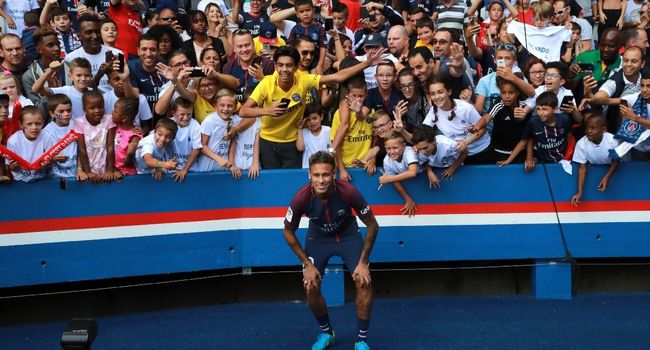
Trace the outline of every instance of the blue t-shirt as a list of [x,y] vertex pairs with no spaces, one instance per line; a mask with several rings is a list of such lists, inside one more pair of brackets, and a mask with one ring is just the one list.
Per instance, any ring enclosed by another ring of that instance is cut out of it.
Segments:
[[252,16],[247,12],[243,12],[239,15],[243,18],[240,26],[241,29],[246,29],[250,31],[253,37],[259,36],[260,27],[262,23],[270,21],[267,14],[263,12],[259,17]]
[[500,95],[500,90],[496,84],[496,80],[497,74],[494,72],[489,74],[482,77],[479,81],[476,87],[476,94],[480,95],[485,97],[485,101],[481,115],[489,112],[491,108],[501,100]]
[[130,73],[131,85],[139,89],[139,93],[145,96],[152,111],[154,110],[154,106],[158,99],[158,97],[162,87],[167,81],[166,79],[155,71],[151,72],[145,71],[143,67],[140,59],[136,59],[128,62]]
[[391,89],[391,94],[388,101],[385,101],[381,95],[378,88],[373,88],[368,90],[368,93],[364,101],[364,106],[372,110],[377,110],[382,109],[386,111],[393,120],[394,118],[394,110],[397,104],[400,100],[404,99],[403,95],[395,89]]
[[550,126],[545,124],[535,115],[526,126],[523,131],[522,136],[523,140],[533,139],[537,155],[540,161],[547,163],[556,163],[565,158],[564,154],[567,148],[567,138],[571,129],[572,119],[564,113],[555,114],[556,122],[554,126]]

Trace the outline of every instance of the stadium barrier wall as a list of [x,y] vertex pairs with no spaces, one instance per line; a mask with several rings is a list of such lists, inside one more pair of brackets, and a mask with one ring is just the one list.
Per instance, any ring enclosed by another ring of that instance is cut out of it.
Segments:
[[[1,186],[0,239],[0,288],[230,268],[287,266],[300,264],[283,239],[282,228],[287,206],[296,190],[308,182],[306,170],[267,170],[256,180],[234,180],[229,173],[190,174],[182,184],[176,183],[168,176],[159,182],[146,175],[128,177],[121,183],[95,185],[68,180],[63,187],[57,178],[33,183],[13,183]],[[604,194],[597,191],[597,183],[608,168],[594,166],[589,169],[583,202],[577,209],[568,203],[575,191],[577,167],[571,177],[558,165],[538,165],[532,173],[524,173],[522,165],[461,167],[451,180],[443,180],[441,189],[430,189],[423,174],[404,184],[418,206],[417,215],[411,218],[399,214],[404,202],[390,184],[378,190],[378,174],[370,178],[360,170],[352,169],[353,183],[371,205],[380,225],[380,232],[371,257],[374,263],[476,260],[532,260],[536,262],[532,275],[533,294],[539,298],[571,298],[571,259],[577,258],[650,257],[650,186],[643,184],[643,174],[650,174],[650,163],[622,163]],[[328,268],[323,289],[329,304],[343,304],[343,269],[339,259],[334,259]],[[303,240],[307,221],[304,217],[297,235]]]

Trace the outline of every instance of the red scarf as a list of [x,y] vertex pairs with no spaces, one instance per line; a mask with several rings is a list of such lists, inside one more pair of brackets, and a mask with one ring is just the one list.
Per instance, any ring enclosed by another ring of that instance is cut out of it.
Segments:
[[22,108],[22,106],[17,98],[14,103],[14,107],[13,112],[10,118],[6,120],[2,128],[2,137],[1,144],[6,146],[8,138],[12,135],[17,131],[21,129],[20,124],[20,115]]

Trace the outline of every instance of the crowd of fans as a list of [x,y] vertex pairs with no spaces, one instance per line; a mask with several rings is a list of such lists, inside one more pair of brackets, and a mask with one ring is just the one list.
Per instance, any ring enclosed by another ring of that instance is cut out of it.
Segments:
[[[48,177],[76,177],[79,181],[107,182],[135,174],[151,174],[158,180],[168,173],[181,182],[188,172],[228,170],[239,179],[245,170],[252,179],[263,169],[307,167],[309,155],[324,149],[335,153],[341,179],[352,180],[346,168],[361,167],[372,176],[381,166],[380,186],[391,182],[405,201],[404,213],[413,215],[416,205],[401,183],[424,171],[431,187],[440,187],[439,175],[448,179],[464,164],[521,164],[529,172],[537,162],[552,163],[571,160],[580,164],[574,206],[582,201],[587,164],[610,164],[598,187],[603,192],[620,161],[649,159],[650,70],[646,68],[650,14],[645,0],[514,0],[393,0],[385,3],[350,0],[232,0],[201,0],[198,4],[177,0],[43,0],[0,1],[0,16],[5,19],[5,33],[0,36],[0,143],[6,147],[0,165],[0,181],[32,181]],[[71,132],[78,138],[50,161],[25,168]]]

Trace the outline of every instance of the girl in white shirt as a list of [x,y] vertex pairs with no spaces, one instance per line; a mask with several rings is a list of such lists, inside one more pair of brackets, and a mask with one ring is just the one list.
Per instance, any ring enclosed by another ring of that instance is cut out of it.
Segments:
[[429,110],[423,124],[436,127],[444,135],[457,142],[459,153],[467,149],[468,155],[465,161],[468,164],[493,164],[494,162],[489,149],[490,141],[490,137],[487,133],[485,127],[470,133],[474,126],[481,118],[474,106],[464,101],[451,98],[452,91],[450,85],[446,80],[434,79],[429,85],[429,95],[432,107]]

